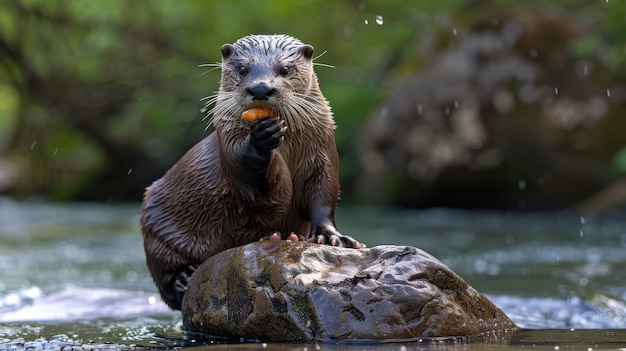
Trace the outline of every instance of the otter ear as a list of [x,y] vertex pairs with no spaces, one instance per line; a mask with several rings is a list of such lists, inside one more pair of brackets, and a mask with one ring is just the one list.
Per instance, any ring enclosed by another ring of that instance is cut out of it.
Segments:
[[235,47],[231,44],[225,44],[221,46],[222,58],[224,59],[230,57],[231,54],[235,51]]
[[311,59],[313,55],[314,49],[314,47],[310,45],[306,44],[303,44],[299,49],[300,54],[306,58],[307,59]]

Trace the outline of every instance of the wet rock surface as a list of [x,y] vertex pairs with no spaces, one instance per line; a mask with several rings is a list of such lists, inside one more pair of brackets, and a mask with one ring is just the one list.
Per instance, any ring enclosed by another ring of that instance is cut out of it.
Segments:
[[516,328],[515,324],[498,308],[438,260],[425,252],[414,247],[396,246],[380,246],[359,250],[296,242],[268,242],[250,244],[225,251],[210,258],[194,273],[182,307],[184,328],[189,331],[204,333],[215,336],[231,336],[268,341],[296,341],[364,339],[381,340],[414,338],[503,334]]

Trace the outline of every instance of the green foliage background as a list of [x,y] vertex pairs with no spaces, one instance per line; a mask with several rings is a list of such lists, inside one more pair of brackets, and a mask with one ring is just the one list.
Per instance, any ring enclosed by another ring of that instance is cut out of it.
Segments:
[[55,199],[139,200],[144,187],[159,176],[181,156],[184,151],[207,134],[201,99],[218,88],[219,72],[198,68],[198,64],[218,62],[220,45],[252,33],[287,33],[313,45],[317,54],[327,53],[317,60],[337,68],[316,67],[321,85],[334,110],[338,126],[336,135],[341,157],[342,184],[348,195],[355,192],[350,183],[360,170],[355,147],[357,134],[371,111],[399,81],[422,68],[419,53],[421,32],[469,26],[474,20],[499,11],[523,11],[536,6],[557,6],[583,18],[598,30],[579,45],[579,50],[605,42],[613,46],[609,59],[619,74],[624,75],[626,31],[624,19],[626,1],[472,1],[450,0],[426,1],[327,1],[319,0],[237,1],[128,1],[124,0],[22,1],[0,0],[0,155],[18,167],[19,178],[12,194],[25,196],[40,195]]

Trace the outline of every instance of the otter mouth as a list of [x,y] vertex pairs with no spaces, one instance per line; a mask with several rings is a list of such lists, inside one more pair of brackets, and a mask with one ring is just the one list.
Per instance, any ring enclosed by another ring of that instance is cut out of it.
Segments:
[[241,105],[242,109],[245,110],[253,109],[258,108],[265,108],[273,110],[275,110],[276,106],[276,104],[269,103],[268,101],[264,101],[262,102],[253,100],[253,101]]

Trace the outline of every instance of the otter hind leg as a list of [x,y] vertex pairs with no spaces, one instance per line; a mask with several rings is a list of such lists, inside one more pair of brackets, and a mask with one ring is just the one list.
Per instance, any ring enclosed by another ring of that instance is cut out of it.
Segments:
[[195,271],[198,267],[195,265],[188,265],[181,270],[175,277],[173,284],[174,284],[174,291],[176,300],[174,304],[180,306],[176,309],[180,310],[184,294],[187,290],[189,282],[190,282],[191,276]]

